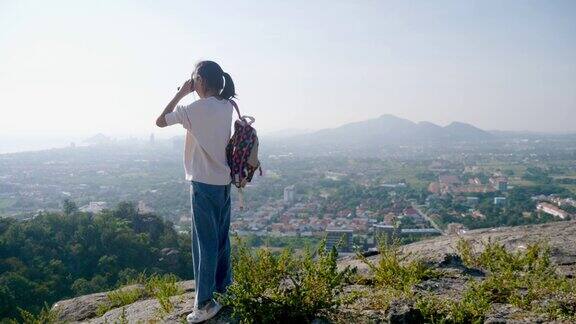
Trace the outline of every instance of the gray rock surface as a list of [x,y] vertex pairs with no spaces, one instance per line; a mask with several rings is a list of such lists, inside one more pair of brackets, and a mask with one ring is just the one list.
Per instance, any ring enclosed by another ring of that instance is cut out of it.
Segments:
[[[512,227],[506,227],[472,230],[460,235],[439,236],[403,246],[403,251],[410,254],[414,257],[420,257],[438,264],[444,261],[445,255],[456,254],[456,243],[460,237],[471,240],[478,251],[481,247],[481,243],[489,240],[501,242],[508,249],[513,251],[526,248],[531,243],[543,242],[550,245],[552,261],[557,264],[560,272],[568,276],[574,276],[576,271],[576,221],[562,221],[544,224]],[[367,273],[368,267],[354,257],[347,257],[339,263],[340,268],[349,265],[358,267],[359,273]],[[375,263],[379,258],[379,254],[367,258]]]
[[[101,292],[59,301],[52,306],[52,309],[58,311],[60,320],[65,321],[73,321],[71,322],[81,321],[90,318],[95,317],[98,306],[107,302],[108,301],[107,292]],[[132,285],[121,288],[121,290],[143,289],[143,285]]]

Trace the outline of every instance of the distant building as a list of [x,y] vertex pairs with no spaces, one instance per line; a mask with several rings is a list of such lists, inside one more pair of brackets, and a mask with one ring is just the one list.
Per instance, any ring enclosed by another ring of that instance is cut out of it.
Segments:
[[564,199],[560,205],[565,204],[567,204],[571,206],[576,207],[576,200],[571,198],[567,198],[565,199]]
[[458,176],[454,175],[450,175],[446,174],[448,175],[440,175],[438,179],[441,184],[445,184],[451,186],[451,185],[455,185],[460,183]]
[[325,171],[324,174],[325,178],[330,179],[336,181],[340,180],[347,175],[346,173],[342,173],[330,171]]
[[441,235],[442,233],[438,230],[434,228],[404,228],[404,229],[390,225],[380,224],[373,224],[373,231],[375,240],[375,244],[378,244],[378,240],[386,239],[387,243],[391,243],[394,240],[401,237],[417,237],[430,236]]
[[395,224],[397,220],[397,216],[393,213],[392,214],[391,212],[384,215],[383,220],[386,225],[390,225]]
[[89,204],[81,207],[78,209],[82,212],[98,213],[100,212],[107,207],[107,203],[105,202],[99,201],[101,202],[89,202]]
[[295,187],[296,186],[292,185],[284,188],[284,203],[287,204],[292,204],[295,200]]
[[337,246],[338,251],[343,252],[352,252],[353,236],[353,229],[326,229],[326,236],[327,234],[326,243],[326,247],[329,251],[333,246]]
[[465,228],[463,224],[459,223],[449,223],[447,226],[447,228],[446,233],[450,235],[456,234],[460,234],[464,232],[465,230]]
[[147,206],[145,202],[141,200],[138,203],[137,209],[139,213],[152,213],[153,211],[153,209]]
[[415,236],[413,235],[420,236],[426,236],[441,235],[442,233],[438,230],[434,228],[410,228],[406,229],[401,229],[399,233],[403,236]]
[[506,201],[506,197],[494,197],[494,204],[497,205],[504,203]]
[[478,210],[473,210],[471,216],[473,217],[471,218],[478,219],[484,219],[487,217]]
[[432,182],[428,187],[428,191],[434,194],[442,195],[447,194],[454,192],[459,191],[461,187],[461,183],[459,177],[455,175],[446,174],[438,176],[438,182]]
[[476,206],[479,202],[479,198],[477,197],[466,197],[466,204],[469,206]]
[[537,203],[536,209],[545,213],[558,217],[562,219],[565,219],[569,217],[569,214],[565,211],[554,205],[546,202],[542,202],[538,204]]
[[412,207],[408,207],[403,211],[403,215],[409,217],[416,218],[420,217],[420,215],[417,210]]
[[508,187],[508,179],[505,177],[500,176],[498,177],[494,177],[489,179],[489,181],[492,186],[495,190],[502,191],[507,191]]
[[153,133],[150,134],[149,142],[152,146],[155,142],[155,137]]
[[505,180],[501,180],[497,182],[497,190],[502,191],[507,191],[508,187],[508,182]]
[[469,178],[468,183],[471,185],[479,186],[483,184],[482,183],[481,180],[477,177],[475,177],[470,179]]
[[380,184],[380,187],[391,188],[402,188],[407,186],[405,180],[404,182],[403,180],[396,183],[384,183]]
[[392,242],[393,239],[399,237],[400,233],[400,229],[392,225],[378,224],[374,224],[373,226],[375,241],[376,245],[379,239],[386,239],[388,243]]
[[431,182],[428,187],[428,191],[436,195],[440,195],[442,192],[442,188],[439,182]]
[[553,196],[550,197],[550,202],[554,203],[555,204],[560,207],[563,206],[567,205],[569,206],[576,207],[576,202],[575,200],[571,198],[567,198],[563,199],[559,197]]

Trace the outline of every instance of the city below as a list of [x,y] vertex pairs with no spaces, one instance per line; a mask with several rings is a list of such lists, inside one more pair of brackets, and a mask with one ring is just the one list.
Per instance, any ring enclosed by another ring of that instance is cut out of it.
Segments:
[[[263,141],[261,159],[264,170],[264,176],[256,176],[246,189],[246,210],[236,209],[237,191],[232,189],[233,209],[231,230],[241,235],[281,240],[286,237],[318,239],[327,235],[329,247],[337,244],[341,252],[374,248],[378,235],[396,236],[406,243],[427,236],[462,232],[474,228],[504,226],[573,219],[576,209],[575,195],[576,189],[575,143],[570,136],[538,138],[504,138],[492,143],[488,141],[458,141],[448,146],[428,144],[422,145],[383,146],[368,154],[364,151],[340,147],[321,154],[306,148],[301,150],[281,151],[291,147],[289,142]],[[0,155],[0,215],[25,220],[46,211],[60,211],[65,200],[74,202],[82,212],[98,213],[123,201],[133,202],[141,214],[154,213],[171,222],[177,231],[184,233],[190,229],[190,207],[188,183],[183,179],[182,156],[182,139],[156,140],[152,134],[148,140],[133,140],[129,143],[115,141],[100,134],[81,145],[72,144],[66,148]]]

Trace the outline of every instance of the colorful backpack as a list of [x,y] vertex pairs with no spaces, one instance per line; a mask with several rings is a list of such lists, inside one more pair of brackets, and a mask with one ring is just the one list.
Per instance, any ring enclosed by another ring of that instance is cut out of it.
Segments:
[[230,174],[232,179],[232,183],[238,188],[239,194],[239,205],[240,209],[244,209],[243,198],[243,189],[247,183],[251,181],[254,173],[258,168],[262,177],[262,170],[258,156],[258,139],[256,131],[251,125],[256,120],[250,116],[242,116],[239,111],[236,101],[230,100],[238,115],[238,119],[234,122],[234,133],[230,139],[226,147],[226,152],[227,162],[230,168]]

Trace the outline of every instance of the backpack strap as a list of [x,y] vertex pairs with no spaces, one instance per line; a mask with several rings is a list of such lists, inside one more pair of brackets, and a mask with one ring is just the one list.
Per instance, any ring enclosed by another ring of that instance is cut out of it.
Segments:
[[238,105],[237,104],[234,100],[230,99],[229,100],[231,104],[232,104],[236,111],[238,115],[238,118],[241,119],[242,119],[241,115],[239,111]]
[[250,116],[241,116],[237,103],[234,100],[230,99],[229,100],[235,109],[238,115],[238,118],[243,121],[250,125],[255,122],[255,118]]
[[244,209],[244,197],[243,188],[239,187],[241,188],[238,188],[238,202],[239,208],[242,212]]

